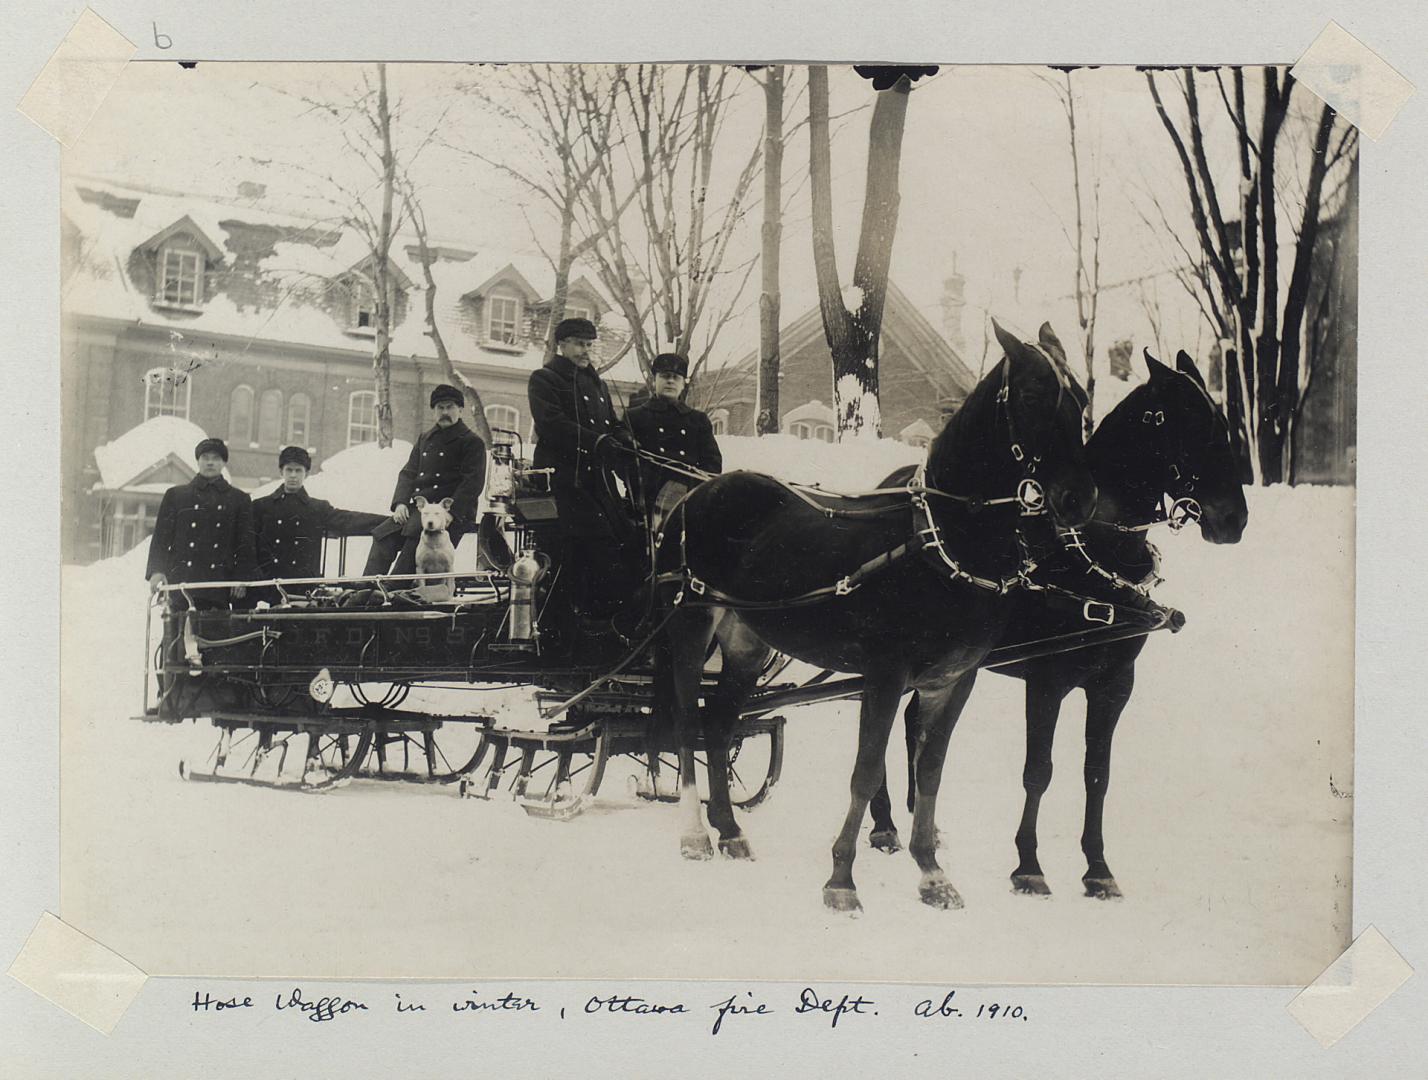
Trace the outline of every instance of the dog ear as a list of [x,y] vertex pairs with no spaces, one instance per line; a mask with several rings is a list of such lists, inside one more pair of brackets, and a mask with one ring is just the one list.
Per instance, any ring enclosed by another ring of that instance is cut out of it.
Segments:
[[427,500],[421,496],[416,496],[413,501],[418,510],[424,509],[427,505]]
[[440,504],[443,509],[449,512],[453,505],[453,498],[443,498]]

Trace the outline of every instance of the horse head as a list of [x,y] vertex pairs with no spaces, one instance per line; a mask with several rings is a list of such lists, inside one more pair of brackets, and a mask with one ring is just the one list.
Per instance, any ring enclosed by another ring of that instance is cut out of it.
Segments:
[[932,446],[928,461],[928,480],[933,486],[988,501],[1015,495],[1024,515],[1048,511],[1057,527],[1084,525],[1096,506],[1096,487],[1087,465],[1081,434],[1083,398],[1067,371],[1038,346],[1023,342],[993,323],[1004,357],[978,384]]
[[1228,423],[1209,395],[1194,361],[1183,350],[1178,353],[1174,370],[1161,362],[1144,350],[1148,381],[1135,389],[1106,417],[1104,437],[1098,429],[1094,458],[1114,457],[1113,468],[1158,505],[1165,495],[1173,501],[1172,520],[1198,517],[1202,537],[1212,543],[1237,543],[1249,519],[1239,466],[1232,449]]

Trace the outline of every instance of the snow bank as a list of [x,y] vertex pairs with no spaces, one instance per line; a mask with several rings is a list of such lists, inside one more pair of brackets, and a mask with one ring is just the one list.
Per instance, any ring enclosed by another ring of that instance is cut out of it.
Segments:
[[121,488],[143,471],[164,460],[172,453],[185,462],[192,462],[194,449],[207,435],[202,428],[188,420],[173,416],[156,416],[132,428],[112,441],[95,448],[94,453],[100,473],[100,486],[109,489]]

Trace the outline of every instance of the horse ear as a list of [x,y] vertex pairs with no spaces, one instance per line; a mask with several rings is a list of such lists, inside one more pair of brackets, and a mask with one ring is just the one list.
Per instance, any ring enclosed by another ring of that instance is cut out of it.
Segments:
[[1054,332],[1049,321],[1042,324],[1038,332],[1038,338],[1040,345],[1050,353],[1056,361],[1064,365],[1067,361],[1067,355],[1064,347]]
[[1017,355],[1022,351],[1022,343],[1002,327],[995,318],[991,319],[995,335],[1004,353],[1009,357]]
[[1183,349],[1177,352],[1176,363],[1176,369],[1181,373],[1192,379],[1202,390],[1206,389],[1205,382],[1194,361]]
[[1150,354],[1149,349],[1145,348],[1143,353],[1150,379],[1153,382],[1169,374],[1171,370]]

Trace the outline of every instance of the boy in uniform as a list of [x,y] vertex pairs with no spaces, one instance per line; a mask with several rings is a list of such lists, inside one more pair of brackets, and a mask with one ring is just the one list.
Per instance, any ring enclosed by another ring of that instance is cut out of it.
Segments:
[[[280,451],[279,462],[283,483],[276,491],[252,501],[258,578],[312,578],[320,576],[324,540],[329,537],[368,535],[384,522],[393,520],[391,516],[338,509],[329,502],[310,496],[304,487],[311,465],[311,457],[303,447],[289,446]],[[264,599],[276,600],[279,595],[276,589],[266,589]],[[302,592],[311,586],[300,586]]]
[[[161,501],[150,546],[145,574],[153,591],[164,585],[206,581],[251,581],[256,571],[251,497],[231,485],[222,475],[229,455],[224,441],[210,437],[196,444],[197,475],[189,483],[169,488]],[[233,599],[241,599],[246,593],[246,585],[237,585],[227,589],[200,589],[190,591],[195,608],[224,607]],[[180,610],[188,606],[183,593],[170,593],[171,606]]]
[[[684,356],[674,353],[661,353],[653,359],[654,393],[652,397],[627,411],[626,418],[640,449],[677,463],[715,474],[722,472],[722,456],[707,415],[681,400],[687,385],[688,361]],[[640,470],[645,506],[656,532],[667,514],[697,481],[686,473],[641,459]]]

